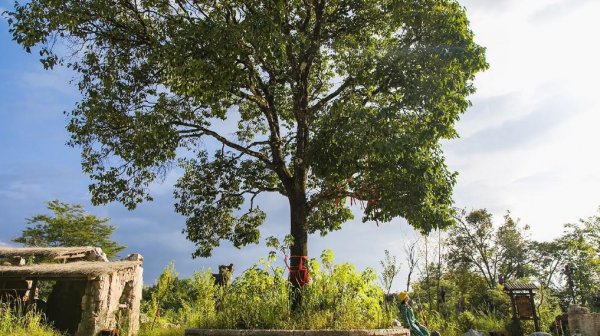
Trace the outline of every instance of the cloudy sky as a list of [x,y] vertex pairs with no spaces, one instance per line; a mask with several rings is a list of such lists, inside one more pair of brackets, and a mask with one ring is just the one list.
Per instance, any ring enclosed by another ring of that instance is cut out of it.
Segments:
[[[598,43],[600,0],[466,0],[461,2],[466,8],[478,43],[486,47],[490,69],[476,78],[477,93],[471,97],[473,105],[457,124],[461,138],[445,142],[444,146],[449,166],[460,173],[455,191],[455,205],[467,208],[488,208],[499,220],[507,210],[530,226],[533,239],[547,240],[560,235],[563,224],[593,215],[600,204],[600,157],[598,153],[600,117],[599,109],[600,47]],[[25,218],[45,211],[45,202],[53,199],[82,204],[93,214],[111,218],[117,229],[114,239],[128,247],[125,253],[138,252],[145,256],[145,281],[150,284],[166,264],[173,259],[181,276],[188,276],[195,270],[234,262],[237,273],[267,254],[263,244],[238,250],[224,242],[209,259],[190,259],[194,247],[180,234],[185,220],[173,212],[172,185],[178,173],[170,174],[164,183],[151,186],[155,202],[143,204],[131,213],[118,203],[96,208],[90,205],[87,189],[90,180],[81,173],[79,152],[64,145],[67,139],[65,110],[70,110],[78,100],[78,92],[68,83],[72,75],[64,70],[44,71],[34,55],[27,54],[11,41],[5,19],[0,21],[0,245],[6,245],[24,229]],[[314,236],[308,241],[311,256],[318,256],[324,248],[332,248],[338,261],[352,261],[362,268],[369,265],[377,268],[385,248],[402,259],[402,243],[415,234],[402,219],[379,227],[374,223],[349,222],[342,230],[325,237]],[[279,196],[267,196],[260,199],[269,216],[261,235],[282,237],[288,230],[288,203]],[[11,8],[13,0],[0,0],[0,11]],[[404,281],[404,271],[394,288]]]

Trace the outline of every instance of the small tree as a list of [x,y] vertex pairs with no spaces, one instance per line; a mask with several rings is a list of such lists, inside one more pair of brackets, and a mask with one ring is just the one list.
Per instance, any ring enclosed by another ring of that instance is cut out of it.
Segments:
[[115,227],[107,224],[111,218],[100,218],[96,216],[85,212],[82,205],[73,205],[61,202],[57,200],[47,202],[47,208],[53,212],[53,216],[43,214],[39,214],[26,220],[29,227],[25,229],[20,237],[12,240],[27,246],[44,246],[57,247],[61,246],[65,247],[72,246],[89,246],[100,247],[106,254],[109,258],[114,256],[126,247],[111,240],[110,236],[114,233]]
[[410,291],[411,278],[420,258],[418,252],[417,254],[420,241],[418,237],[411,240],[405,241],[403,248],[405,254],[407,259],[407,263],[408,271],[406,285],[406,291]]
[[380,261],[382,268],[382,272],[380,280],[384,290],[386,294],[389,294],[394,280],[400,271],[401,267],[401,263],[397,263],[396,256],[390,255],[389,250],[384,250],[384,259]]

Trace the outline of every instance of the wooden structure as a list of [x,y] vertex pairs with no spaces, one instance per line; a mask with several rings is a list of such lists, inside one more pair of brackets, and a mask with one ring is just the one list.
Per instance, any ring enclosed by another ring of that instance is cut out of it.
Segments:
[[[49,321],[59,330],[70,335],[85,335],[96,336],[108,331],[127,328],[127,335],[135,335],[139,328],[139,311],[143,284],[142,273],[142,257],[137,253],[119,261],[109,262],[101,249],[90,247],[78,247],[76,248],[0,248],[0,299],[15,299],[28,305],[36,303],[41,307]],[[37,302],[37,289],[39,281],[47,281],[53,284],[47,302]],[[28,263],[23,262],[27,258]]]
[[534,301],[535,291],[538,287],[531,283],[520,283],[516,282],[514,283],[504,283],[504,290],[510,297],[513,314],[512,316],[514,329],[518,334],[522,335],[522,329],[520,321],[525,320],[533,320],[536,332],[540,332],[540,324]]

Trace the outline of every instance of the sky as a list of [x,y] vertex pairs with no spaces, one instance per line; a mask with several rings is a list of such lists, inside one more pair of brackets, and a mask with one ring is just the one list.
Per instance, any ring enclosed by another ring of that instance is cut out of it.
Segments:
[[[477,92],[470,97],[472,104],[456,125],[461,138],[444,141],[443,145],[449,168],[460,172],[454,194],[455,206],[468,209],[485,208],[492,212],[498,224],[507,211],[531,227],[531,238],[539,240],[549,240],[561,234],[563,224],[593,215],[600,204],[600,158],[598,154],[600,116],[599,109],[600,47],[598,43],[600,0],[465,0],[460,2],[466,9],[477,43],[487,48],[487,58],[490,68],[476,77]],[[191,259],[194,246],[183,236],[184,218],[173,211],[172,187],[180,172],[172,171],[163,182],[151,185],[154,202],[142,204],[132,212],[117,203],[95,207],[91,206],[88,190],[89,178],[81,172],[79,150],[65,146],[69,136],[65,128],[67,119],[63,112],[72,109],[80,97],[75,87],[69,83],[73,75],[64,69],[44,71],[35,54],[26,54],[10,37],[6,20],[0,18],[0,245],[16,245],[10,242],[25,228],[26,219],[38,213],[47,213],[45,202],[55,199],[84,205],[89,212],[102,217],[110,217],[117,230],[112,238],[127,247],[123,254],[138,252],[145,257],[145,282],[150,285],[171,260],[183,278],[202,268],[216,269],[219,264],[234,263],[236,275],[269,253],[263,243],[238,249],[224,241],[209,258]],[[417,235],[404,220],[399,219],[387,224],[361,223],[359,214],[356,220],[345,224],[343,229],[323,237],[317,235],[309,237],[309,255],[317,258],[323,249],[332,249],[338,262],[353,262],[361,269],[370,266],[378,270],[386,248],[403,263],[403,245]],[[280,196],[270,195],[258,199],[268,216],[261,232],[262,239],[272,235],[282,238],[289,230],[288,202]],[[392,288],[401,288],[406,276],[404,266]],[[0,12],[11,8],[13,0],[0,0]]]

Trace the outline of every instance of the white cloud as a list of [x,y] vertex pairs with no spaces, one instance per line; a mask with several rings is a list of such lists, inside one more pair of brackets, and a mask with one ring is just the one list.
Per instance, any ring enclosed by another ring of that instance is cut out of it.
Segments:
[[595,155],[600,138],[596,128],[600,121],[596,82],[600,75],[600,49],[595,42],[595,32],[600,31],[600,23],[594,14],[600,12],[600,3],[586,0],[549,2],[544,0],[528,1],[506,1],[496,6],[487,2],[465,1],[477,42],[486,47],[490,69],[478,77],[475,84],[479,91],[473,96],[473,106],[457,125],[461,138],[444,143],[450,168],[460,172],[455,194],[456,205],[471,208],[487,207],[499,218],[507,210],[531,226],[534,239],[549,239],[562,233],[562,224],[592,215],[600,202],[596,192],[600,186],[599,158]]

